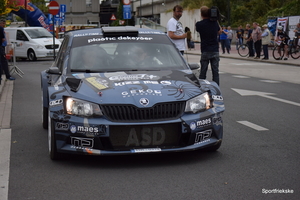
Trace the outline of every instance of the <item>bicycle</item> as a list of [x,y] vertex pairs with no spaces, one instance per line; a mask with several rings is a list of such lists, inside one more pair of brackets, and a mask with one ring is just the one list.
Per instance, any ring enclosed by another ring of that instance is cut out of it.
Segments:
[[[249,55],[249,46],[247,44],[243,44],[239,46],[238,49],[238,53],[241,57],[245,57]],[[263,47],[261,47],[261,52],[260,56],[263,56],[264,55],[263,51]],[[254,48],[253,51],[255,52]]]
[[[298,59],[300,56],[300,46],[298,44],[294,44],[295,42],[295,37],[294,39],[289,41],[288,48],[288,55],[292,55],[290,56],[294,59]],[[276,44],[273,50],[273,58],[276,60],[282,60],[284,56],[284,47],[279,46],[281,45]]]

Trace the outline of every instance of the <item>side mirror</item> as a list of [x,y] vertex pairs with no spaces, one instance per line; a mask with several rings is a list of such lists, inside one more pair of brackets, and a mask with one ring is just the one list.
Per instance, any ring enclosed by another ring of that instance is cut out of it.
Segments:
[[190,63],[188,64],[191,70],[196,70],[200,68],[200,65],[196,63]]
[[58,67],[50,67],[47,71],[48,74],[55,74],[60,75],[61,73]]

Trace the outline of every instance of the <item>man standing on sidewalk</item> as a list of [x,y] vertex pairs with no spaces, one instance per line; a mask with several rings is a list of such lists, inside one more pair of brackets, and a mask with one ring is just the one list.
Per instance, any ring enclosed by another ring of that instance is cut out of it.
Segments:
[[2,71],[4,71],[6,76],[6,79],[9,80],[15,80],[15,78],[11,77],[10,73],[9,72],[8,63],[6,57],[5,50],[5,46],[6,48],[7,43],[5,35],[4,28],[6,25],[6,20],[2,19],[0,21],[0,43],[1,41],[0,50],[0,66],[1,64],[0,71],[0,77],[2,80]]
[[178,20],[181,18],[183,11],[183,10],[182,6],[178,5],[175,5],[173,9],[173,17],[168,21],[167,26],[167,33],[168,35],[181,53],[183,55],[185,48],[185,38],[187,37],[187,33],[184,32],[184,29],[180,21]]
[[220,60],[219,55],[219,51],[218,34],[220,34],[222,30],[218,22],[219,21],[214,21],[210,20],[209,8],[206,6],[202,6],[200,9],[202,19],[204,19],[202,21],[198,21],[195,26],[196,26],[196,31],[199,32],[201,41],[201,57],[200,61],[201,65],[200,75],[199,79],[206,79],[206,75],[208,68],[209,63],[210,63],[212,71],[213,79],[218,85],[220,84],[219,77],[219,62]]
[[257,56],[253,59],[260,59],[261,50],[262,40],[261,41],[262,37],[262,33],[261,29],[256,21],[255,23],[254,21],[253,26],[254,28],[252,33],[252,37],[254,44],[256,55]]
[[252,30],[250,24],[246,24],[246,30],[248,31],[247,40],[246,38],[248,49],[249,47],[249,58],[252,57],[254,57],[254,49],[253,44],[254,46],[252,38]]
[[265,29],[264,30],[262,34],[262,43],[264,55],[264,58],[261,60],[267,60],[269,59],[268,50],[268,46],[271,40],[271,38],[270,34],[271,34],[268,28],[267,24],[263,24],[265,25],[261,26]]

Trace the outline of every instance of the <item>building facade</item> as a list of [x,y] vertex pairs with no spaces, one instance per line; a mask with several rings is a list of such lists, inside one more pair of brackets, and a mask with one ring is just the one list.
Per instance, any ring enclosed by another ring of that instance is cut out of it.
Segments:
[[100,7],[99,0],[55,0],[60,4],[66,4],[65,22],[63,23],[68,24],[99,24],[99,17]]

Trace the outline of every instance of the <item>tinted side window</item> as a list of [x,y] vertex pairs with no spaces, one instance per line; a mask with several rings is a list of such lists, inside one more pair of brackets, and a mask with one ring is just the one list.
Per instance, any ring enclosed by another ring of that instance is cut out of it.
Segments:
[[28,39],[24,33],[23,31],[19,30],[17,30],[17,32],[16,39],[19,40],[28,41]]

